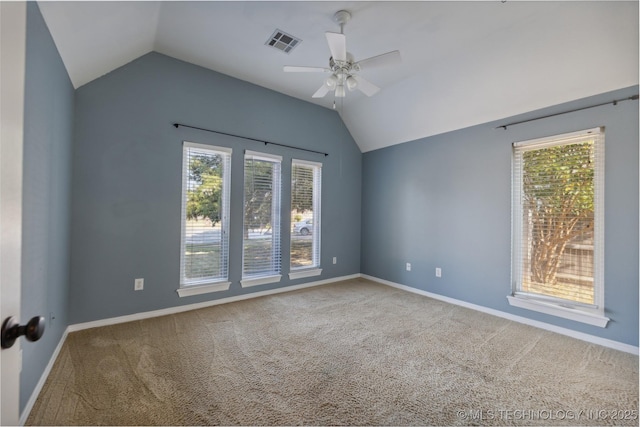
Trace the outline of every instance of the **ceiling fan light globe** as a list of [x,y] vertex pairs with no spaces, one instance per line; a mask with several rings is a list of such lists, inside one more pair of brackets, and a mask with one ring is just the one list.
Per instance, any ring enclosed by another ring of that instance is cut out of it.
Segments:
[[356,79],[352,76],[349,76],[346,80],[347,87],[349,91],[352,91],[356,89],[358,85],[358,83]]
[[325,83],[328,88],[332,90],[334,90],[335,89],[337,85],[338,79],[335,75],[332,75],[326,79]]

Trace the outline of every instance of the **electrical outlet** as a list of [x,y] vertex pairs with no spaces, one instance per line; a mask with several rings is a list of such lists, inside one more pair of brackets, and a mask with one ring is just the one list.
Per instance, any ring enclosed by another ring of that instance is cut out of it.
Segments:
[[143,290],[144,288],[144,279],[142,278],[136,278],[134,284],[134,290],[138,291],[139,290]]
[[333,257],[333,264],[337,264],[337,257]]
[[441,268],[435,268],[435,276],[440,278],[441,276],[442,278],[442,272]]
[[406,271],[411,271],[411,263],[406,263]]

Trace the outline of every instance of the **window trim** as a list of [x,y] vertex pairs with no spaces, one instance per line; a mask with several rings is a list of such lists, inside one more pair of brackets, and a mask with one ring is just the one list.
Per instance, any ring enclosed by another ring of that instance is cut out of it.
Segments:
[[289,280],[311,277],[318,276],[322,274],[322,268],[310,267],[301,267],[301,268],[293,270],[289,273]]
[[187,285],[187,287],[182,287],[177,289],[176,291],[179,295],[179,297],[184,297],[203,294],[223,291],[227,291],[232,283],[228,281],[220,282],[212,283],[208,282],[205,284],[198,285],[198,284]]
[[278,274],[279,275],[255,276],[248,276],[240,280],[241,287],[246,288],[244,287],[249,287],[272,283],[276,283],[280,282],[282,275]]
[[507,298],[511,306],[522,308],[567,319],[600,327],[604,329],[610,319],[603,315],[599,315],[576,309],[569,306],[563,306],[554,302],[548,302],[532,297],[528,294],[524,295],[516,292],[514,295],[508,295]]
[[[214,292],[225,291],[229,289],[231,282],[228,281],[229,277],[229,238],[226,239],[226,269],[227,277],[216,279],[208,278],[186,282],[184,272],[186,229],[186,211],[185,195],[187,184],[187,171],[188,165],[185,159],[185,149],[192,148],[225,154],[229,156],[228,164],[230,169],[231,164],[232,148],[204,144],[187,141],[183,141],[182,148],[182,164],[181,213],[180,268],[179,287],[176,291],[180,297],[195,295]],[[223,193],[226,197],[223,209],[223,219],[226,223],[227,231],[229,227],[230,217],[229,213],[231,201],[231,195],[230,191],[231,185],[231,170],[224,170]]]
[[[610,319],[605,316],[604,295],[604,155],[604,126],[590,129],[518,142],[512,144],[512,222],[511,275],[512,293],[506,297],[510,305],[604,328]],[[522,181],[520,168],[522,162],[518,158],[523,152],[580,142],[593,133],[597,134],[594,143],[594,252],[593,258],[594,272],[594,305],[586,304],[548,296],[524,292],[520,290],[520,279],[522,275],[522,252],[523,226],[522,221],[523,209],[521,201],[522,189],[520,184]]]

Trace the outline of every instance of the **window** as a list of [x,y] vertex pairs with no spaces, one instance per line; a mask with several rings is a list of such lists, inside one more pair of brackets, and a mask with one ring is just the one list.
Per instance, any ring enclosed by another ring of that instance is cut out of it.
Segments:
[[513,305],[603,327],[609,319],[604,317],[603,266],[603,230],[604,130],[598,128],[536,140],[513,144],[513,220],[512,278],[514,290],[508,301]]
[[244,215],[243,238],[243,268],[241,285],[245,287],[281,281],[281,274],[280,221],[281,157],[256,152],[246,151],[244,165]]
[[293,159],[292,163],[291,184],[291,243],[290,258],[291,268],[290,279],[321,275],[320,262],[320,209],[321,187],[321,163],[298,160]]
[[229,289],[228,276],[229,240],[229,219],[231,149],[204,145],[184,141],[183,148],[182,211],[181,272],[179,295],[184,296]]

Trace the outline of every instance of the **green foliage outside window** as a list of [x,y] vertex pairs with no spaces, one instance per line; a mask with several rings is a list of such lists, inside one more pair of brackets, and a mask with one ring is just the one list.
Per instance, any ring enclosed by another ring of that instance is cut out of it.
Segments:
[[594,186],[593,141],[581,143],[556,146],[523,152],[523,186],[525,215],[529,216],[531,255],[530,253],[530,282],[553,285],[557,283],[557,274],[566,245],[577,238],[587,236],[592,232],[594,224]]
[[189,180],[195,184],[187,193],[187,198],[186,213],[187,219],[195,219],[206,218],[211,221],[213,227],[221,220],[222,202],[222,169],[221,158],[218,156],[202,156],[194,156],[189,165]]

